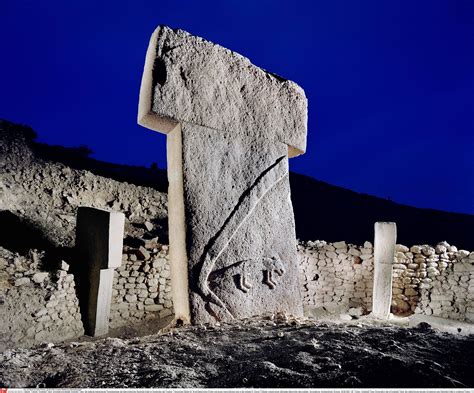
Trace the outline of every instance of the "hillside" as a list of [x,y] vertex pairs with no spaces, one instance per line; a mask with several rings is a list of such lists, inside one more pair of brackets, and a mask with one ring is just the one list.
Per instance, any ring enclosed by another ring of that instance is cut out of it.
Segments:
[[[166,186],[166,179],[161,172],[142,168],[119,166],[100,162],[87,157],[88,152],[87,148],[67,148],[44,145],[34,142],[35,134],[30,128],[0,121],[0,226],[3,230],[0,239],[0,247],[25,255],[31,249],[46,250],[54,260],[65,256],[74,244],[77,206],[89,206],[112,209],[123,212],[127,218],[125,226],[125,244],[133,247],[144,239],[156,237],[163,243],[167,244],[167,194],[159,191]],[[144,224],[148,221],[153,228],[150,232]],[[137,181],[126,181],[133,178]],[[58,254],[57,258],[50,254]]]
[[[22,230],[34,230],[28,225],[21,227],[15,215],[22,216],[35,226],[52,229],[56,235],[44,234],[54,242],[53,236],[61,238],[61,227],[51,226],[51,213],[46,214],[40,206],[35,204],[51,197],[51,190],[57,187],[68,190],[62,196],[60,210],[68,211],[67,205],[80,203],[74,199],[72,186],[83,187],[85,177],[90,176],[104,188],[106,195],[93,193],[81,203],[92,204],[94,195],[105,200],[99,201],[98,206],[113,207],[113,194],[120,192],[130,193],[129,214],[140,207],[133,204],[133,196],[136,191],[141,199],[146,198],[145,204],[152,204],[151,195],[156,193],[157,198],[155,210],[159,212],[155,220],[163,228],[162,239],[165,234],[166,219],[164,210],[167,185],[166,171],[158,168],[147,168],[107,163],[90,158],[88,148],[70,148],[42,144],[34,141],[36,135],[31,128],[0,120],[0,151],[2,155],[0,162],[0,182],[3,178],[3,192],[0,186],[0,224],[12,227],[20,226]],[[399,204],[388,200],[359,193],[325,183],[309,177],[291,172],[290,179],[296,224],[297,236],[300,240],[323,239],[329,241],[344,240],[351,243],[360,244],[373,238],[373,226],[375,221],[396,221],[398,228],[398,242],[405,244],[435,244],[443,240],[466,249],[474,249],[474,216],[428,209],[422,209]],[[45,183],[44,168],[50,171],[56,166],[61,176],[48,191]],[[69,235],[72,231],[73,215],[64,216],[64,212],[57,211],[57,217],[62,221]],[[13,184],[5,189],[5,181],[8,177],[12,183],[18,182],[24,185],[36,181],[36,186],[30,189]],[[24,213],[18,212],[18,198],[24,198],[22,206]],[[147,217],[154,213],[145,208]],[[39,237],[22,235],[22,239]],[[107,178],[111,180],[111,185],[107,185]],[[144,215],[136,211],[136,217]],[[70,176],[77,178],[71,181]]]
[[302,240],[319,239],[330,241],[344,240],[356,244],[361,244],[366,240],[374,239],[374,222],[379,221],[396,221],[398,231],[397,242],[403,244],[435,244],[444,240],[463,249],[474,249],[474,215],[452,213],[438,210],[417,208],[400,204],[381,198],[359,193],[322,182],[307,176],[291,173],[290,178],[297,233],[297,237]]

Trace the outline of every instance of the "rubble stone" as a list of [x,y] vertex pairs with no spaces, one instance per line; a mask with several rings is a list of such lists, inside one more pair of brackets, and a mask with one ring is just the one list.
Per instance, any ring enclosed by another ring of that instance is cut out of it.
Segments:
[[[398,255],[399,261],[394,265],[391,312],[403,315],[415,312],[421,314],[431,315],[435,312],[449,314],[449,318],[474,322],[474,312],[469,313],[466,303],[474,311],[474,274],[468,268],[473,265],[462,261],[470,252],[458,253],[454,245],[437,244],[446,247],[448,252],[456,253],[453,258],[435,262],[432,261],[433,255],[422,254],[421,249],[436,249],[426,245],[414,245],[407,251],[408,247],[397,245],[398,252],[403,253],[403,257]],[[373,258],[366,260],[358,269],[348,257],[356,250],[370,249],[365,242],[364,247],[349,244],[346,256],[339,254],[333,259],[326,256],[327,251],[335,247],[325,242],[317,241],[299,242],[298,249],[301,279],[300,287],[305,308],[344,309],[348,315],[350,308],[361,307],[366,312],[371,311],[371,300],[373,280]],[[337,274],[338,281],[332,277]],[[373,256],[373,249],[371,254],[360,254]]]

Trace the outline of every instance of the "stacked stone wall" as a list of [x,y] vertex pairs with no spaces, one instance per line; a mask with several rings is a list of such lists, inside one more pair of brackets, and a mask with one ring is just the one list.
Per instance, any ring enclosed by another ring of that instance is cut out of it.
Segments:
[[121,267],[115,270],[114,277],[110,322],[110,327],[116,327],[140,321],[144,319],[161,318],[171,315],[173,311],[173,306],[171,294],[170,269],[168,255],[168,246],[159,244],[154,241],[149,241],[137,249],[124,247]]
[[[397,245],[394,263],[393,280],[392,312],[399,315],[418,313],[457,320],[474,322],[474,252],[459,250],[444,241],[434,247],[427,245],[413,246],[409,248],[403,245]],[[300,282],[305,306],[311,308],[323,308],[330,312],[346,311],[351,308],[360,307],[366,312],[370,312],[372,304],[373,270],[374,263],[373,246],[370,242],[365,242],[364,246],[357,246],[343,242],[329,243],[322,241],[309,242],[298,244],[300,263]]]
[[300,259],[300,281],[304,305],[308,307],[320,307],[332,312],[357,307],[361,307],[367,311],[371,310],[373,280],[373,245],[367,241],[363,247],[349,245],[344,242],[328,243],[324,241],[307,242],[299,244],[298,248]]
[[28,257],[17,255],[0,247],[0,350],[17,345],[28,346],[44,341],[58,342],[80,336],[84,333],[78,301],[76,296],[74,276],[68,272],[69,266],[63,262],[60,269],[50,272],[41,270],[41,264],[42,254],[32,251]]
[[[49,271],[44,270],[42,261],[45,253],[31,250],[28,256],[22,256],[0,247],[0,350],[18,345],[26,347],[45,341],[58,342],[82,336],[84,332],[75,285],[75,276],[69,272],[69,265],[65,262],[61,263],[60,269]],[[171,295],[170,270],[168,256],[168,246],[160,244],[153,240],[138,248],[125,246],[121,266],[115,270],[110,319],[110,327],[115,328],[140,322],[147,319],[159,319],[173,314],[173,305]]]

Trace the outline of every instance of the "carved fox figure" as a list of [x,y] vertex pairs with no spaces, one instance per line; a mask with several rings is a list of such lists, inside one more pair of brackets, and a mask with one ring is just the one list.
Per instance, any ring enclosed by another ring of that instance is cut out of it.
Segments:
[[[264,170],[254,182],[241,196],[238,203],[216,235],[209,244],[202,256],[201,260],[202,262],[197,283],[201,296],[209,303],[213,303],[223,310],[232,320],[234,317],[222,301],[209,287],[209,276],[213,272],[216,262],[228,246],[234,236],[248,218],[253,212],[255,208],[270,190],[278,184],[288,173],[288,168],[286,156],[281,156],[271,166]],[[271,266],[277,262],[276,258],[265,258],[261,261],[265,267],[265,282],[271,289],[275,288],[276,283],[274,279],[273,272],[279,274],[284,271],[283,265],[279,268],[274,268]],[[246,288],[245,279],[243,288]]]

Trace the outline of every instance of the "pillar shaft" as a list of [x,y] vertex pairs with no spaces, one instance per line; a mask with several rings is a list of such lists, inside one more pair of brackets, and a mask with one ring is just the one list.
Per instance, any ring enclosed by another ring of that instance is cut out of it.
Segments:
[[392,297],[392,273],[394,260],[396,240],[396,224],[392,222],[376,222],[375,227],[374,252],[374,277],[373,298],[372,315],[377,318],[386,319],[389,317]]
[[180,125],[167,135],[167,167],[169,187],[168,190],[168,212],[170,255],[171,283],[175,320],[185,323],[190,323],[191,319],[189,303],[188,260],[186,246],[186,233],[184,191],[183,168],[182,143],[182,133]]
[[86,334],[93,336],[100,336],[108,333],[110,308],[111,303],[114,268],[121,266],[124,228],[124,213],[113,212],[87,207],[79,207],[77,216],[76,237],[76,247],[78,259],[74,270],[78,281],[78,293],[81,312]]
[[231,139],[215,130],[182,122],[179,129],[168,135],[168,160],[170,188],[170,241],[172,281],[176,318],[186,321],[190,318],[195,323],[246,317],[274,312],[283,312],[301,315],[302,309],[298,282],[296,245],[293,212],[290,199],[287,148],[285,144],[247,137],[245,133],[236,131]]

